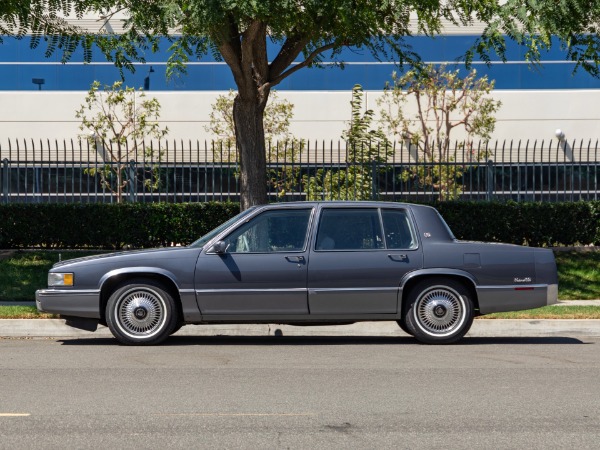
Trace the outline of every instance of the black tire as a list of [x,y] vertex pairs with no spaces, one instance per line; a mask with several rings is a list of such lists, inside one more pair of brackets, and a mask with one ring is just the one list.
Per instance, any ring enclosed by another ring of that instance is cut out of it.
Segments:
[[179,322],[178,311],[175,301],[172,296],[163,285],[155,281],[142,279],[143,280],[132,280],[119,286],[112,294],[107,302],[106,313],[107,324],[114,337],[121,343],[127,345],[155,345],[162,342],[171,335]]
[[404,320],[411,333],[419,342],[427,344],[449,344],[460,340],[469,330],[472,324],[474,316],[474,308],[468,289],[461,283],[455,280],[447,278],[424,279],[412,288],[407,298],[408,306],[404,314]]
[[404,319],[400,319],[402,320],[398,320],[397,323],[403,332],[404,332],[409,335],[413,336],[413,335],[412,331],[408,328]]
[[172,335],[179,331],[185,324],[181,321],[177,323],[175,327],[171,332],[170,335]]

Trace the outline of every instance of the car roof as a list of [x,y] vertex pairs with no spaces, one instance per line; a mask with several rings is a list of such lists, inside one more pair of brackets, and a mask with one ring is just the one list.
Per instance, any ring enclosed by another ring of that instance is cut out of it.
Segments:
[[375,201],[353,201],[341,200],[339,201],[301,201],[277,203],[273,203],[266,205],[260,205],[260,207],[283,207],[281,208],[289,207],[308,206],[315,207],[322,206],[345,207],[398,207],[421,208],[436,209],[430,206],[403,202]]

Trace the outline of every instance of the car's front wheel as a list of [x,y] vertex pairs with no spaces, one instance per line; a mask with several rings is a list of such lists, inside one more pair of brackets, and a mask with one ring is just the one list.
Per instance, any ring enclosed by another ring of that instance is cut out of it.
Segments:
[[446,344],[453,343],[461,339],[469,330],[472,324],[474,316],[474,308],[468,289],[459,282],[448,278],[425,279],[412,288],[407,298],[408,306],[405,311],[404,318],[407,327],[418,341],[428,344]]
[[403,317],[402,319],[397,321],[397,323],[403,332],[407,334],[412,336],[413,335],[411,330],[408,328],[404,319]]
[[114,337],[122,343],[128,345],[150,345],[157,344],[165,340],[173,331],[178,323],[178,311],[173,297],[161,284],[151,280],[134,280],[123,284],[114,291],[107,302],[106,311],[107,324]]

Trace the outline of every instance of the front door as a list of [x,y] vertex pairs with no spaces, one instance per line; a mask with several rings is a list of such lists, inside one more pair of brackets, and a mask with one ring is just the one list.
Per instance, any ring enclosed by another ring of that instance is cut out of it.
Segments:
[[222,254],[203,252],[197,263],[195,278],[197,301],[203,315],[245,315],[262,314],[285,315],[308,314],[307,295],[307,273],[308,261],[307,236],[313,208],[285,208],[287,209],[267,210],[249,220],[233,231],[223,239],[227,246],[227,251]]
[[308,277],[310,313],[342,316],[346,314],[396,314],[398,310],[399,285],[403,276],[408,272],[422,267],[423,262],[422,253],[417,244],[417,240],[411,220],[405,209],[394,209],[332,207],[322,209],[314,250],[311,254]]

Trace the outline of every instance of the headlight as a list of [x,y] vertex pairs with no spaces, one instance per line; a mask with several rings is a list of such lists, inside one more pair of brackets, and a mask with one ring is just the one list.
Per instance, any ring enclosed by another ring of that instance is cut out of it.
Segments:
[[48,287],[61,286],[73,286],[74,278],[73,273],[54,273],[50,272],[52,273],[48,273]]

